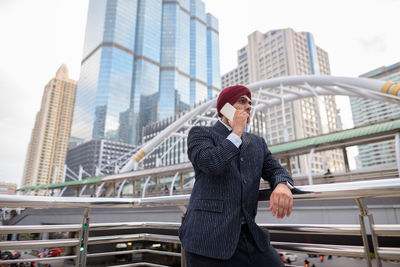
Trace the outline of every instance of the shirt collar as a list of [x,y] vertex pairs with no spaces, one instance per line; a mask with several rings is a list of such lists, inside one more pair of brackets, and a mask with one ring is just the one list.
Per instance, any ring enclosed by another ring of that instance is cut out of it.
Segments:
[[230,131],[232,131],[232,128],[228,125],[223,122],[222,119],[219,119],[222,124]]

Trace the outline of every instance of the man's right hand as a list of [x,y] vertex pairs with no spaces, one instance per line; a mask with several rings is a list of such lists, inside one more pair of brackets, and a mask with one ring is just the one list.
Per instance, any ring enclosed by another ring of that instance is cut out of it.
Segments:
[[235,114],[234,115],[233,122],[230,122],[232,128],[232,132],[241,137],[245,130],[250,117],[249,113],[244,110],[236,110]]

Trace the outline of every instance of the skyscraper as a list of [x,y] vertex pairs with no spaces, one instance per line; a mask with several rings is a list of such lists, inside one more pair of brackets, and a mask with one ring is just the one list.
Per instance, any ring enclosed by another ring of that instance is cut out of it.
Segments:
[[[392,103],[383,103],[375,100],[352,97],[350,97],[351,106],[354,124],[356,126],[371,124],[380,121],[382,121],[400,117],[400,105]],[[394,140],[392,141],[388,141],[358,146],[359,154],[358,161],[361,165],[360,168],[378,165],[394,163],[396,162]],[[384,66],[373,70],[359,76],[362,77],[385,80],[387,81],[400,82],[400,62],[389,66]]]
[[[248,44],[237,52],[238,66],[222,76],[222,88],[237,84],[246,84],[282,76],[320,74],[330,75],[330,70],[328,53],[316,45],[312,34],[308,32],[297,32],[289,28],[270,31],[264,34],[256,31],[248,36]],[[269,144],[275,144],[287,141],[304,138],[338,130],[338,114],[334,96],[319,96],[294,101],[286,103],[284,111],[280,105],[269,108],[263,114],[259,114],[259,118],[264,118],[266,124],[258,122],[260,127],[265,127],[263,131]],[[333,170],[344,169],[343,155],[340,150],[314,154],[312,172],[322,172],[329,168]],[[301,156],[291,159],[293,173],[308,173],[308,156]],[[280,94],[280,90],[272,93]],[[261,129],[251,129],[255,131]]]
[[91,0],[89,6],[85,42],[77,93],[72,130],[72,135],[85,141],[104,138],[136,145],[141,142],[142,127],[147,124],[173,115],[204,99],[220,90],[219,65],[218,20],[210,14],[205,14],[205,4],[200,0],[161,1],[157,0]]
[[[123,156],[134,150],[136,146],[124,143],[102,139],[96,139],[81,144],[69,149],[66,158],[66,164],[71,172],[66,171],[65,181],[73,180],[72,177],[76,178],[72,173],[79,175],[80,173],[85,174],[80,177],[84,179],[98,175],[96,168],[103,174],[115,173],[116,165],[114,163]],[[127,160],[126,156],[123,160]]]
[[64,167],[71,127],[72,118],[76,89],[76,81],[69,79],[67,66],[62,65],[57,71],[55,76],[45,87],[40,110],[37,114],[35,123],[30,140],[26,157],[22,185],[22,187],[53,183],[62,181]]

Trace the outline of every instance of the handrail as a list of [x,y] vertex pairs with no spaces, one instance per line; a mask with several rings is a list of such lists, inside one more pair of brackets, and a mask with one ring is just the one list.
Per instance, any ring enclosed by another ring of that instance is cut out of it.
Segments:
[[[316,224],[259,224],[259,226],[267,228],[272,233],[298,233],[321,234],[332,234],[355,235],[360,235],[360,226],[353,224],[322,224],[324,225]],[[173,222],[120,222],[116,223],[94,223],[89,225],[89,230],[92,231],[112,230],[131,229],[153,229],[174,230],[178,230],[181,224]],[[0,230],[2,234],[21,233],[57,232],[77,231],[81,229],[78,226],[73,224],[74,225],[47,225],[43,227],[35,225],[11,226],[0,226]],[[391,236],[400,234],[400,225],[388,225],[376,225],[374,229],[381,236]],[[44,229],[48,226],[48,230]]]
[[[85,207],[90,208],[121,207],[144,207],[155,206],[178,205],[187,205],[191,194],[184,195],[164,196],[141,198],[82,198],[60,197],[26,196],[0,195],[0,207],[18,208],[25,207],[64,208],[67,206],[71,208]],[[300,186],[298,188],[304,191],[308,191],[311,193],[294,195],[294,199],[299,200],[307,200],[312,199],[316,200],[329,199],[345,199],[383,197],[391,197],[400,196],[400,178],[387,179],[363,181],[349,182],[329,184],[324,184]]]
[[80,231],[81,227],[81,225],[77,224],[68,224],[64,225],[11,225],[13,226],[7,225],[1,225],[0,228],[0,233],[4,234],[25,233],[34,233],[55,232],[76,232]]
[[363,247],[357,246],[333,245],[315,244],[299,243],[277,242],[271,242],[272,245],[279,250],[283,250],[290,251],[300,252],[312,254],[335,255],[341,256],[358,257],[363,257],[364,252]]
[[[326,182],[326,179],[337,182],[355,181],[356,180],[376,179],[376,177],[384,178],[397,177],[399,176],[398,170],[395,164],[384,164],[378,169],[369,167],[361,169],[353,170],[349,172],[341,171],[334,172],[330,175],[334,178],[328,178],[322,173],[313,173],[313,181],[315,178],[315,182]],[[110,175],[101,179],[101,181],[98,181],[99,184],[104,182],[106,184],[119,183],[127,179],[130,181],[139,181],[144,178],[151,176],[152,178],[162,176],[173,176],[176,172],[183,173],[193,172],[194,170],[190,161],[185,162],[173,165],[158,167],[149,169],[137,170],[133,172],[129,172]],[[57,188],[50,184],[38,186],[38,189],[44,189],[48,190],[58,188],[63,188],[67,186],[71,188],[79,188],[83,185],[87,185],[89,184],[72,184],[66,185],[60,184]],[[308,184],[308,174],[297,174],[292,176],[297,185]]]
[[325,224],[321,225],[315,224],[259,224],[259,226],[267,228],[271,233],[290,233],[313,234],[321,234],[342,235],[361,235],[360,225],[350,224]]
[[39,248],[43,248],[57,246],[61,246],[70,247],[79,245],[79,240],[77,239],[51,239],[47,240],[35,240],[13,241],[4,241],[0,242],[0,250],[11,249],[18,249],[33,248],[37,247]]
[[117,251],[112,252],[92,253],[87,255],[88,258],[94,257],[105,256],[115,255],[132,254],[149,253],[163,255],[173,256],[177,257],[181,257],[181,254],[179,253],[165,251],[161,251],[146,249],[134,249],[136,250]]
[[107,236],[89,237],[88,244],[89,245],[101,244],[110,243],[125,242],[141,240],[145,240],[163,242],[176,243],[180,243],[180,239],[176,236],[153,234],[144,233],[142,234],[135,234],[117,235]]
[[[384,179],[388,178],[399,177],[399,173],[397,168],[391,166],[394,164],[390,164],[391,168],[383,168],[378,170],[375,168],[366,168],[367,170],[363,169],[359,170],[355,170],[348,172],[342,171],[334,172],[327,176],[325,173],[313,173],[313,184],[319,184],[330,183],[358,181],[369,180],[373,180],[377,178]],[[298,185],[308,185],[308,175],[302,175],[293,175],[294,182]]]
[[161,222],[163,223],[157,222],[122,222],[117,224],[115,223],[94,223],[89,225],[89,227],[90,231],[105,230],[130,229],[161,229],[174,230],[178,230],[181,224],[180,223],[170,222]]
[[110,267],[134,267],[139,266],[144,267],[142,266],[153,267],[170,267],[165,265],[156,264],[145,262],[140,262],[136,263],[120,265],[114,265]]
[[69,256],[59,256],[56,258],[44,258],[26,259],[22,259],[4,260],[0,260],[1,264],[6,264],[19,263],[23,263],[29,261],[40,262],[44,262],[58,260],[73,260],[77,258],[77,256],[76,255],[73,255]]
[[381,258],[391,260],[395,260],[399,261],[400,259],[400,249],[398,248],[392,248],[384,247],[380,247],[379,249],[378,247],[378,252],[381,257]]
[[400,225],[396,224],[388,224],[384,225],[374,225],[373,228],[375,233],[379,236],[400,236]]

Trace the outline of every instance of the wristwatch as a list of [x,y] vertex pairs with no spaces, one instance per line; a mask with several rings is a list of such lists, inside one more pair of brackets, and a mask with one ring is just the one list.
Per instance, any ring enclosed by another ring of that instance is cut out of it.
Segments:
[[287,181],[286,182],[282,182],[281,184],[285,184],[290,190],[294,189],[294,186],[290,183]]

